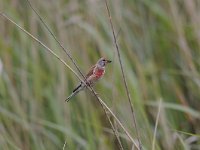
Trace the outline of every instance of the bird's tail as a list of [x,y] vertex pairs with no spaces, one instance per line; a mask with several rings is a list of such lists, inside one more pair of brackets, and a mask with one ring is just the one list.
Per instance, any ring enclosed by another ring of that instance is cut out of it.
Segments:
[[83,88],[82,83],[80,83],[73,91],[71,95],[66,98],[68,99],[64,100],[67,102],[74,96],[81,91],[84,87]]

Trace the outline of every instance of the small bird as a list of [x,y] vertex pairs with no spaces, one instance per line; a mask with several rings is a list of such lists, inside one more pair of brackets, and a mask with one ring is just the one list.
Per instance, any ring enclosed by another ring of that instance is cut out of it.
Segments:
[[[85,79],[85,83],[89,86],[93,86],[95,82],[99,80],[101,78],[102,78],[105,72],[105,67],[107,64],[113,62],[109,60],[107,60],[104,58],[100,58],[97,62],[93,67],[92,66],[89,72],[88,72]],[[67,101],[68,102],[71,98],[81,91],[86,88],[86,86],[82,81],[73,91],[71,95],[64,101]]]

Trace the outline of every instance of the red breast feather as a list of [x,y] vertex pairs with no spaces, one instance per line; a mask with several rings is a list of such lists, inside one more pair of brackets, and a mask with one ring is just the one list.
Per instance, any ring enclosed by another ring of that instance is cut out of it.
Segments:
[[104,75],[105,71],[105,70],[101,68],[100,70],[100,68],[96,68],[94,72],[95,76],[98,78],[100,78]]

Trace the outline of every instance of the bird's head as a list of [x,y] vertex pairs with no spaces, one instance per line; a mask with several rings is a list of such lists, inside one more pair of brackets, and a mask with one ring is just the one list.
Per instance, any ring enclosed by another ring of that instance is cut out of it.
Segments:
[[105,67],[107,64],[113,62],[104,58],[100,58],[97,63],[98,66],[101,67]]

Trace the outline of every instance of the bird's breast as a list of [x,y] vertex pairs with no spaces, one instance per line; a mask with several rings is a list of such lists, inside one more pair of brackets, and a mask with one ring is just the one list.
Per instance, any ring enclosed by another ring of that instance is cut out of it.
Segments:
[[98,69],[95,69],[94,73],[96,77],[100,78],[101,77],[104,75],[105,71],[106,70],[102,69],[96,68]]

